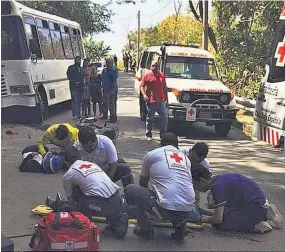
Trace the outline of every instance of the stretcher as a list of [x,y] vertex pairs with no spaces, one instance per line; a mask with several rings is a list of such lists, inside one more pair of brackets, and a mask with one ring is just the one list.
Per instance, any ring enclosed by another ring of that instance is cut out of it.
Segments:
[[[31,210],[32,214],[41,216],[46,215],[54,211],[51,208],[44,205],[40,205]],[[150,219],[151,222],[154,227],[162,227],[171,228],[172,226],[172,224],[171,223],[167,221],[163,221]],[[189,229],[198,230],[203,230],[204,227],[203,224],[199,224],[195,223],[187,222],[187,226]],[[93,221],[97,223],[106,223],[106,217],[94,216],[92,218],[91,216],[91,221]],[[137,224],[137,219],[129,219],[129,224]]]
[[[151,222],[154,227],[163,227],[172,228],[172,224],[171,223],[167,221],[163,221],[155,220],[150,219]],[[187,222],[187,226],[189,229],[198,230],[202,230],[204,228],[203,225],[204,224],[199,224]],[[91,220],[98,223],[104,223],[106,222],[106,218],[104,217],[95,216],[91,217]],[[129,224],[137,224],[137,219],[129,219]]]

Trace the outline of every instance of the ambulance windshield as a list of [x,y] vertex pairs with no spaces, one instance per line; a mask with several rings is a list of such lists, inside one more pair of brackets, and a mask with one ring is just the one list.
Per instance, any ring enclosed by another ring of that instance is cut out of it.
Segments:
[[218,80],[218,77],[214,59],[204,58],[188,57],[170,56],[166,58],[166,62],[164,72],[166,76],[166,77],[173,78],[199,79],[206,80]]

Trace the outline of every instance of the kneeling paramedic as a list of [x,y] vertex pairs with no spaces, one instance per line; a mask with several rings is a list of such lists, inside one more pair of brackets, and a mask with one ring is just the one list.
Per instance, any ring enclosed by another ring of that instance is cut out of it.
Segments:
[[64,124],[55,124],[49,127],[44,134],[42,138],[38,141],[37,148],[38,148],[37,152],[39,152],[42,156],[46,154],[48,149],[46,147],[47,144],[52,144],[61,148],[63,150],[62,151],[69,146],[74,144],[78,139],[78,129],[74,127],[67,123],[62,123]]
[[234,173],[228,173],[217,175],[213,177],[209,170],[205,168],[200,164],[198,164],[194,167],[192,167],[192,174],[195,187],[204,192],[211,190],[214,202],[214,212],[212,216],[201,216],[201,222],[210,223],[215,227],[221,230],[227,231],[250,232],[258,232],[263,233],[267,231],[271,231],[274,228],[281,229],[284,222],[284,219],[274,204],[269,204],[265,195],[257,184],[252,180],[240,174]]
[[123,202],[119,192],[119,187],[114,183],[111,180],[103,170],[96,164],[89,162],[80,160],[80,152],[74,147],[72,146],[67,148],[65,155],[65,159],[66,163],[69,168],[63,177],[63,187],[69,203],[72,209],[80,211],[90,218],[93,216],[104,216],[109,224],[111,229],[118,238],[122,238],[126,235],[128,227],[128,218],[127,214],[123,212]]
[[80,128],[78,135],[79,141],[73,145],[78,149],[83,160],[91,162],[96,164],[104,170],[114,183],[121,179],[124,188],[129,184],[133,184],[134,182],[133,176],[130,168],[127,164],[123,163],[118,163],[117,151],[115,147],[113,142],[106,136],[102,135],[96,135],[95,131],[89,126]]
[[[192,182],[190,161],[182,152],[178,150],[178,139],[176,135],[172,133],[167,133],[162,136],[161,143],[161,147],[147,153],[143,160],[139,185],[128,185],[125,189],[125,197],[129,207],[137,205],[139,209],[138,218],[138,224],[139,228],[135,229],[135,234],[143,238],[151,238],[153,231],[151,224],[148,218],[147,212],[161,220],[168,220],[172,223],[175,231],[171,236],[176,240],[181,241],[189,233],[186,229],[186,220],[189,216],[189,212],[196,208],[195,201],[195,195]],[[199,213],[193,212],[197,217],[197,223],[200,217]],[[150,180],[150,189],[147,187]]]

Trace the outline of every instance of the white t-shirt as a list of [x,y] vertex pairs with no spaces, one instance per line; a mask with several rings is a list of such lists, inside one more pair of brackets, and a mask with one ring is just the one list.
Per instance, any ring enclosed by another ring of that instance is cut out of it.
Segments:
[[[38,154],[34,156],[33,157],[31,160],[34,160],[37,161],[41,166],[43,162],[43,158],[41,154]],[[34,153],[32,152],[29,152],[25,153],[21,156],[23,156],[23,160],[30,154]]]
[[69,169],[63,176],[63,187],[65,191],[66,197],[68,198],[72,196],[73,187],[77,185],[86,196],[100,196],[106,198],[111,197],[120,187],[113,183],[106,173],[97,165],[93,163],[81,160],[77,160]]
[[[199,163],[204,166],[206,169],[210,170],[210,164],[207,158],[206,158]],[[189,152],[191,148],[186,147],[182,147],[178,149],[180,149],[180,151],[182,151],[188,158]]]
[[105,172],[108,167],[108,163],[109,164],[117,162],[118,158],[116,149],[111,139],[110,140],[107,136],[101,135],[97,135],[98,142],[98,146],[97,147],[94,151],[90,153],[84,150],[84,149],[79,141],[74,144],[74,148],[75,147],[79,150],[82,160],[91,162],[96,164],[101,167]]
[[147,153],[144,158],[142,165],[141,176],[150,176],[150,189],[156,193],[158,199],[157,200],[158,205],[166,209],[178,211],[190,211],[192,205],[195,201],[195,195],[192,182],[191,169],[191,163],[187,156],[173,146],[168,145],[168,146],[161,147]]

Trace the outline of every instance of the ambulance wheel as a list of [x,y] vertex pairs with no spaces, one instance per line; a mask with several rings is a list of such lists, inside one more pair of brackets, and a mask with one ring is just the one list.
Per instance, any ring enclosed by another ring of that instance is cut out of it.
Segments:
[[230,131],[231,127],[231,123],[226,122],[223,122],[215,124],[215,130],[216,134],[220,137],[224,137],[227,136]]
[[178,130],[176,124],[175,126],[175,121],[172,121],[168,120],[167,128],[167,132],[175,133],[176,134]]
[[146,117],[147,111],[145,103],[143,99],[142,98],[141,96],[140,98],[139,104],[140,108],[140,115],[141,121],[145,121],[144,122],[146,121]]

